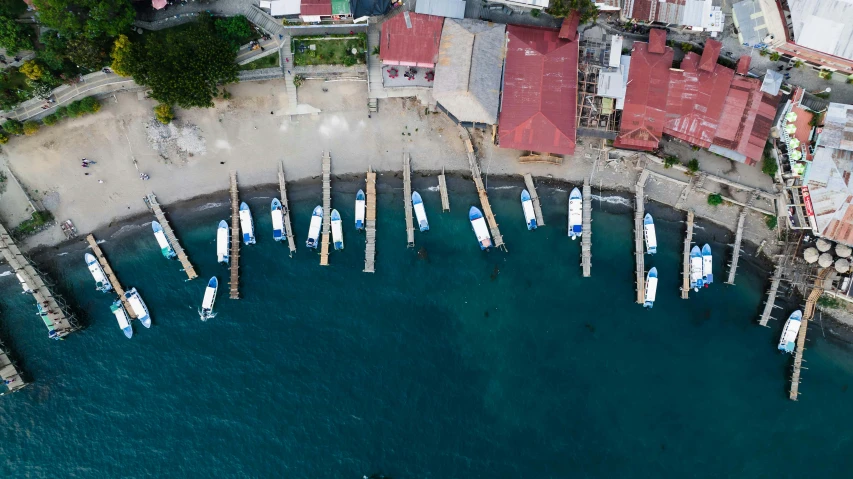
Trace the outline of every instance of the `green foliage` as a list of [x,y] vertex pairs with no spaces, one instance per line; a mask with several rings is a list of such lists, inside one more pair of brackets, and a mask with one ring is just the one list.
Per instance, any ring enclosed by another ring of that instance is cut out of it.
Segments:
[[343,57],[343,65],[346,66],[352,66],[356,64],[357,60],[355,56],[353,55],[348,55]]
[[778,61],[781,57],[781,54],[778,52],[774,52],[770,54],[770,60],[776,62],[774,61]]
[[53,88],[52,84],[45,81],[39,80],[41,81],[30,81],[28,82],[32,90],[33,96],[40,99],[46,99],[52,94]]
[[69,116],[67,112],[67,107],[65,106],[61,106],[57,108],[53,114],[59,119],[65,118]]
[[17,120],[11,119],[5,121],[2,125],[3,130],[12,135],[19,135],[23,134],[23,123]]
[[4,144],[8,143],[9,139],[9,136],[5,133],[4,132],[0,132],[0,144]]
[[19,70],[22,73],[30,80],[39,80],[45,75],[46,71],[44,67],[36,60],[28,60],[22,64]]
[[801,68],[804,64],[804,62],[800,60],[795,60],[793,65],[795,69],[796,68]]
[[694,158],[689,161],[687,166],[688,170],[688,171],[691,175],[696,173],[699,172],[700,167],[698,159]]
[[240,71],[247,70],[251,70],[269,68],[278,67],[279,65],[280,57],[278,52],[255,60],[249,63],[239,66]]
[[775,159],[769,156],[764,156],[762,162],[762,171],[770,176],[775,179],[776,174],[778,170],[778,164]]
[[222,97],[224,100],[228,100],[232,98],[232,94],[228,91],[224,89],[223,89],[222,93]]
[[[294,66],[333,64],[352,65],[365,62],[364,52],[367,48],[366,40],[360,36],[353,39],[351,35],[347,38],[323,37],[294,37],[293,42],[294,54],[293,58]],[[355,49],[358,53],[354,56],[351,49]],[[315,50],[310,50],[310,45],[315,45]],[[375,46],[374,50],[375,54],[380,53]],[[299,51],[304,48],[304,52]]]
[[765,223],[768,228],[768,229],[772,230],[776,228],[778,223],[778,219],[776,216],[772,215],[765,215]]
[[759,55],[763,57],[764,57],[768,56],[769,52],[767,50],[763,49],[762,49],[760,50],[759,51]]
[[23,123],[23,131],[25,135],[32,135],[38,132],[40,128],[40,123],[33,120],[29,120]]
[[143,45],[133,44],[131,60],[128,69],[137,83],[149,86],[152,90],[152,97],[162,103],[178,105],[183,108],[213,106],[212,100],[217,91],[217,84],[235,82],[237,78],[238,67],[235,62],[236,53],[228,43],[216,34],[211,17],[203,13],[197,22],[190,24],[183,30],[167,32],[163,35],[148,35]]
[[106,49],[106,44],[103,40],[97,39],[93,40],[83,36],[79,36],[70,39],[67,43],[67,55],[69,60],[86,69],[94,71],[102,68],[108,64],[108,57]]
[[21,50],[33,50],[33,45],[32,38],[33,32],[32,28],[16,21],[12,18],[4,15],[0,15],[0,46],[6,49],[8,55],[15,55]]
[[305,79],[304,75],[298,74],[294,76],[293,80],[294,86],[298,88],[299,87],[304,83]]
[[687,42],[683,42],[680,46],[681,50],[685,53],[691,52],[693,49],[693,45]]
[[379,45],[375,45],[372,51],[372,55],[379,55],[380,51]]
[[81,113],[94,113],[98,112],[101,108],[101,104],[96,98],[92,97],[86,97],[78,101]]
[[535,18],[540,16],[541,11],[539,9],[535,9],[535,8],[530,11],[530,15]]
[[81,110],[79,102],[72,102],[66,106],[66,116],[69,118],[75,118],[82,115],[84,112]]
[[15,228],[12,231],[12,237],[21,238],[30,235],[39,231],[47,224],[54,220],[54,216],[48,211],[37,211],[33,213],[31,218],[21,223]]
[[242,45],[249,42],[253,38],[254,33],[247,19],[242,15],[239,15],[231,17],[215,19],[215,30],[217,35],[224,40],[236,50]]
[[679,161],[678,157],[671,155],[664,157],[664,167],[667,169],[679,163]]
[[68,46],[67,38],[58,34],[54,31],[47,31],[40,37],[39,42],[42,48],[37,53],[37,58],[54,72],[62,72],[70,75],[76,73],[76,66],[72,64],[67,60]]
[[50,126],[54,125],[60,121],[60,119],[55,113],[45,116],[42,120],[44,124],[45,125]]
[[815,93],[814,96],[824,99],[829,99],[830,97],[831,92],[830,92],[822,91],[824,92]]
[[833,76],[833,72],[830,70],[821,70],[819,73],[819,77],[826,80],[830,80]]
[[161,123],[166,124],[170,123],[174,118],[174,114],[173,110],[171,106],[167,104],[160,104],[154,107],[155,118]]
[[23,1],[15,0],[0,0],[0,15],[7,16],[11,18],[16,18],[18,17],[27,11],[27,5]]
[[580,14],[580,24],[584,24],[596,18],[598,14],[598,10],[593,0],[552,0],[548,8],[544,9],[546,13],[557,18],[564,18],[570,15],[573,10],[577,10]]
[[81,35],[93,39],[105,37],[114,37],[128,29],[135,19],[135,12],[129,0],[33,0],[38,11],[40,20],[43,25],[57,30],[63,35]]
[[111,68],[116,74],[127,77],[132,75],[131,69],[132,55],[132,43],[126,35],[119,35],[115,40],[111,52]]
[[817,300],[817,304],[822,307],[833,309],[838,309],[841,305],[838,299],[830,296],[823,295]]
[[712,206],[716,206],[721,204],[723,203],[723,199],[721,195],[716,193],[714,194],[709,194],[707,199],[707,203]]

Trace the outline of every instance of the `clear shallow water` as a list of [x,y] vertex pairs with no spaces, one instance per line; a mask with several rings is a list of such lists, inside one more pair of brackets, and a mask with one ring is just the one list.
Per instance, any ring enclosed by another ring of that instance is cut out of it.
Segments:
[[[406,249],[400,181],[385,174],[380,179],[377,274],[362,274],[364,237],[353,232],[352,198],[359,185],[333,181],[333,203],[344,217],[346,250],[332,253],[327,269],[303,246],[312,208],[321,200],[319,184],[290,188],[298,251],[293,259],[271,238],[268,191],[243,192],[254,213],[259,244],[241,248],[241,301],[227,299],[227,270],[215,262],[214,238],[217,221],[228,217],[227,196],[182,209],[166,207],[202,279],[187,283],[178,263],[161,257],[146,219],[138,229],[127,226],[101,245],[125,287],[137,286],[151,310],[154,326],[148,331],[136,324],[134,339],[125,339],[109,311],[110,297],[96,292],[82,260],[83,244],[58,252],[50,274],[89,326],[60,343],[51,341],[13,276],[0,278],[0,325],[22,367],[37,382],[21,392],[0,398],[0,471],[3,477],[270,477],[357,478],[380,470],[397,478],[781,476],[839,477],[853,441],[849,385],[853,377],[849,351],[823,340],[817,328],[812,330],[800,403],[787,401],[789,358],[774,352],[781,323],[767,329],[754,325],[765,285],[763,276],[743,262],[734,288],[718,283],[684,301],[679,298],[682,223],[658,220],[659,254],[645,262],[658,268],[660,281],[656,306],[651,312],[634,303],[632,219],[617,202],[594,204],[592,278],[580,278],[579,243],[565,237],[566,191],[542,190],[547,227],[528,233],[518,201],[519,187],[490,193],[509,252],[480,253],[467,220],[467,208],[477,200],[471,182],[460,181],[451,196],[452,213],[442,214],[432,179],[414,179],[426,203],[432,231],[416,235],[417,249]],[[204,324],[196,316],[206,281],[213,274],[221,279],[216,318]],[[727,250],[715,243],[715,270],[721,279]],[[698,242],[714,240],[709,230],[696,232]]]

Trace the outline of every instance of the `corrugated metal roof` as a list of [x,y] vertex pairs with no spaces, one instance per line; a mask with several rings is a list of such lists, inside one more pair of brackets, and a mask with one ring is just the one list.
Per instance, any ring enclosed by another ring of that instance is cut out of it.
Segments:
[[507,53],[502,101],[500,114],[499,133],[501,147],[557,154],[573,154],[576,142],[576,116],[578,43],[559,39],[557,30],[509,25],[507,29]]
[[651,29],[649,35],[648,49],[649,53],[658,54],[663,54],[666,48],[666,30],[660,29]]
[[578,38],[578,34],[577,30],[580,22],[580,15],[577,10],[573,10],[571,14],[563,20],[559,34],[559,38],[574,41]]
[[331,16],[332,12],[331,0],[301,0],[300,11],[300,16],[318,16],[322,15],[327,16]]
[[744,55],[739,58],[736,68],[736,73],[741,75],[745,75],[748,73],[751,62],[751,57],[748,55]]
[[433,66],[437,59],[442,28],[444,19],[440,17],[415,13],[409,13],[412,28],[407,27],[405,15],[396,15],[382,24],[380,42],[380,59],[383,63],[392,64],[405,64],[425,66]]
[[708,72],[713,72],[716,66],[722,47],[722,43],[713,39],[707,39],[699,64],[699,69]]
[[818,234],[832,240],[849,245],[853,245],[853,209],[850,204],[853,199],[853,186],[850,181],[853,170],[853,152],[826,147],[818,147],[813,160],[804,179],[804,183],[808,188],[818,230]]
[[351,15],[351,9],[350,0],[331,0],[332,8],[332,15],[338,15],[342,16]]
[[460,19],[464,18],[464,15],[466,2],[462,0],[417,0],[415,13],[432,15],[450,18]]
[[760,91],[760,83],[757,79],[735,75],[728,93],[725,98],[725,103],[713,144],[736,151],[746,157],[746,163],[753,166],[761,157],[771,129],[780,97],[767,94]]
[[608,66],[614,68],[619,67],[620,63],[620,59],[622,54],[623,38],[621,35],[613,35],[611,38],[611,48],[608,61]]
[[828,107],[824,120],[824,126],[819,138],[819,145],[844,150],[853,151],[853,105],[842,104],[838,103],[830,103]]
[[665,121],[666,100],[669,86],[669,74],[674,54],[672,48],[664,47],[664,54],[656,54],[649,51],[649,43],[634,42],[633,46],[626,94],[619,135],[614,143],[616,147],[646,150],[649,151],[657,148],[662,135]]
[[772,70],[767,70],[761,86],[761,91],[773,95],[777,95],[781,87],[784,77],[782,74]]

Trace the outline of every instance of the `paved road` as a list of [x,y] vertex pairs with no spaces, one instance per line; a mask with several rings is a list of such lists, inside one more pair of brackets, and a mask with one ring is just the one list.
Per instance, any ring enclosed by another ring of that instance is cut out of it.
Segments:
[[55,103],[50,104],[50,108],[42,108],[47,103],[43,100],[33,99],[25,102],[12,112],[6,114],[6,118],[13,118],[22,121],[39,116],[47,115],[54,112],[57,107],[66,105],[79,98],[92,95],[133,88],[138,86],[131,78],[119,76],[113,73],[96,72],[84,77],[84,81],[73,85],[64,85],[54,90]]

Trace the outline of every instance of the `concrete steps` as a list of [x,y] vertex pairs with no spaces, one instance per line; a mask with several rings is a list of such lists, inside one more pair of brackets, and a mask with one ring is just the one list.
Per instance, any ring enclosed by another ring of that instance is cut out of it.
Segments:
[[277,36],[277,35],[286,33],[284,26],[276,19],[259,8],[253,5],[248,5],[243,9],[243,13],[250,22],[271,35]]

